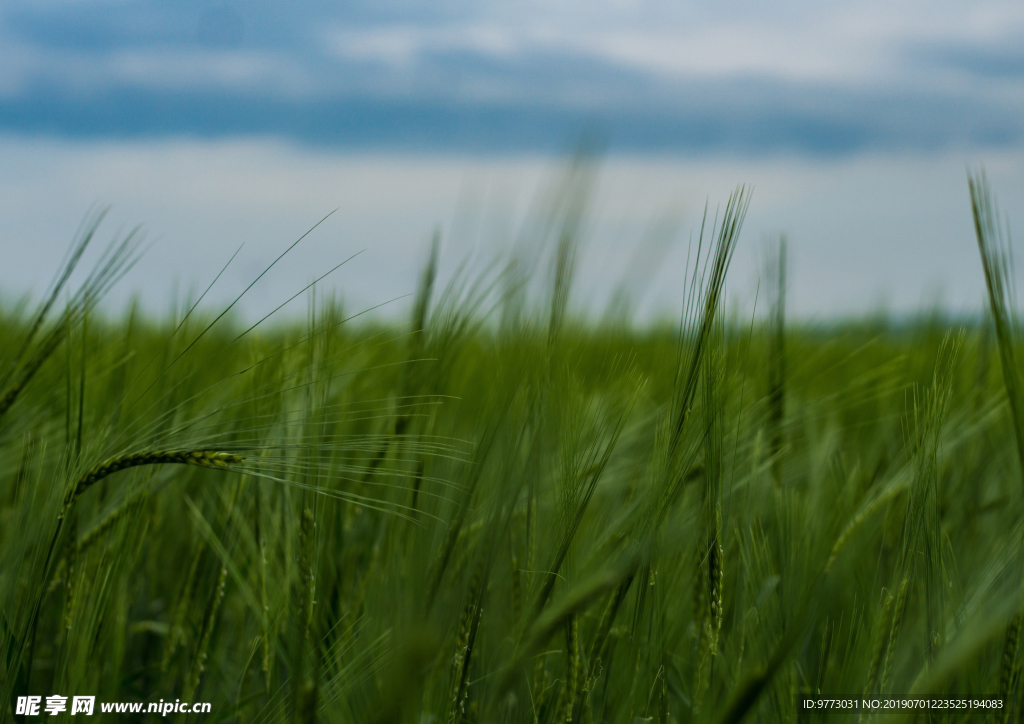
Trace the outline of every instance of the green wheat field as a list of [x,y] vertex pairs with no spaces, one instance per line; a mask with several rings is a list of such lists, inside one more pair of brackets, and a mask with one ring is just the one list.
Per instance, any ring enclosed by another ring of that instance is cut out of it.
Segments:
[[[1020,633],[1024,603],[1024,405],[1008,237],[982,174],[971,177],[963,208],[973,219],[988,292],[986,314],[961,326],[934,315],[896,326],[880,320],[812,327],[786,323],[784,247],[762,277],[755,317],[728,312],[726,276],[750,197],[741,187],[694,232],[687,266],[675,272],[686,302],[670,326],[582,320],[570,305],[582,210],[573,174],[536,225],[548,252],[538,263],[506,262],[438,284],[436,242],[405,324],[369,321],[314,285],[300,293],[306,316],[246,327],[232,309],[208,307],[195,298],[164,318],[96,305],[129,270],[142,249],[136,235],[117,239],[88,270],[79,264],[103,217],[88,218],[46,298],[0,309],[0,719],[38,721],[14,713],[19,695],[93,695],[103,702],[210,701],[213,712],[187,718],[205,722],[485,723],[498,722],[1017,721],[1022,711]],[[106,715],[119,721],[158,720],[158,714]],[[817,700],[845,700],[847,709],[817,707]]]

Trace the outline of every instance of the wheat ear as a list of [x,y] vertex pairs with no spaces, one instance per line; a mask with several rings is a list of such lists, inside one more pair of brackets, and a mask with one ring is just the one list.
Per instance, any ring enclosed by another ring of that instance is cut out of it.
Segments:
[[517,557],[513,556],[511,561],[512,585],[512,598],[514,622],[518,624],[521,616],[522,608],[522,590],[521,573]]
[[160,673],[166,673],[177,648],[184,637],[184,629],[195,585],[200,562],[205,549],[202,545],[193,557],[192,562],[189,568],[178,604],[168,634],[160,667]]
[[260,554],[259,563],[260,593],[260,604],[264,621],[261,632],[262,650],[262,670],[264,677],[265,691],[270,691],[271,682],[270,651],[270,621],[266,582],[267,578],[267,546],[265,537],[262,531],[258,529],[259,549]]
[[227,571],[226,567],[221,567],[217,583],[208,605],[198,649],[185,689],[185,695],[190,698],[195,694],[208,657],[208,648],[218,611],[224,596],[226,583]]
[[721,542],[721,515],[720,508],[716,508],[716,515],[714,536],[708,548],[708,575],[709,597],[709,610],[711,622],[710,643],[709,649],[712,656],[717,655],[718,642],[723,616],[723,603],[722,594],[724,579],[724,552]]
[[315,542],[315,517],[311,508],[305,506],[302,513],[299,534],[299,575],[297,596],[300,604],[298,627],[298,640],[295,647],[295,655],[293,667],[293,695],[296,721],[313,721],[315,717],[316,684],[315,673],[311,671],[311,634],[315,596],[315,577],[314,568]]
[[600,661],[617,612],[632,582],[631,576],[617,586],[610,598],[597,629],[594,641],[591,648],[585,680],[585,686],[589,688],[592,684],[597,672]]
[[909,582],[909,578],[904,577],[895,600],[892,622],[886,647],[882,680],[880,694],[885,695],[889,689],[897,644],[905,613]]
[[80,550],[77,545],[78,515],[70,517],[69,524],[69,541],[66,554],[67,566],[64,621],[64,630],[58,634],[59,638],[65,635],[72,629],[72,619],[76,589],[74,579],[79,572]]
[[1022,614],[1018,613],[1013,616],[1008,625],[1005,635],[999,687],[997,698],[1004,702],[1004,707],[1000,721],[1005,722],[1009,720],[1010,712],[1010,701],[1013,687],[1015,683],[1016,666],[1019,644],[1019,637],[1022,620]]
[[873,514],[887,502],[907,489],[907,481],[905,480],[889,486],[873,499],[862,505],[840,534],[833,547],[825,567],[826,573],[830,571],[840,552],[856,530]]
[[[863,691],[863,699],[870,699],[875,689],[885,653],[885,645],[888,640],[888,629],[895,598],[891,592],[887,592],[879,618],[875,625],[875,635],[873,644],[871,661]],[[862,709],[858,717],[858,722],[864,722],[869,716],[866,709]]]
[[547,684],[546,658],[543,654],[537,657],[537,662],[530,685],[531,687],[531,699],[533,703],[533,724],[539,724],[540,720],[540,713],[544,708],[549,697],[549,688]]
[[111,530],[118,522],[135,514],[145,503],[145,497],[139,496],[128,501],[112,511],[97,524],[87,531],[77,542],[76,547],[79,555],[91,548],[100,538]]
[[885,653],[885,645],[888,639],[888,627],[895,598],[891,592],[886,594],[881,613],[878,620],[871,662],[863,694],[864,698],[869,698],[873,692]]
[[473,648],[481,614],[482,571],[479,567],[472,577],[468,600],[463,610],[459,631],[457,635],[455,655],[452,661],[449,705],[445,720],[449,724],[454,724],[461,720],[468,693],[468,676]]
[[104,478],[116,472],[133,467],[158,464],[181,464],[222,469],[241,463],[245,458],[228,452],[209,450],[165,450],[163,451],[148,451],[123,455],[114,457],[92,468],[79,479],[67,498],[69,503],[83,493],[90,487]]
[[581,684],[581,661],[579,641],[578,620],[577,614],[572,614],[566,624],[566,634],[568,665],[566,687],[566,710],[562,720],[571,723],[573,720],[577,698]]

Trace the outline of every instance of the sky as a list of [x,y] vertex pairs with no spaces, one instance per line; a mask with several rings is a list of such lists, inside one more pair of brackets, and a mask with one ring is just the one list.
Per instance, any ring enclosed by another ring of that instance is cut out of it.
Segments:
[[[964,169],[984,166],[1012,230],[1024,220],[1024,3],[995,1],[681,2],[482,0],[471,2],[147,2],[136,0],[1,0],[0,10],[0,288],[5,299],[43,290],[84,213],[94,204],[112,205],[108,233],[142,222],[154,244],[118,296],[138,292],[156,309],[177,290],[201,286],[243,242],[244,250],[211,298],[222,299],[331,210],[336,212],[263,285],[249,306],[283,298],[352,253],[363,253],[330,278],[351,305],[373,306],[411,292],[434,228],[442,232],[447,269],[471,252],[480,257],[506,250],[578,137],[598,138],[603,152],[590,205],[576,297],[580,309],[599,309],[629,268],[650,278],[632,283],[644,314],[670,313],[678,301],[686,243],[707,201],[715,208],[740,181],[755,187],[730,286],[739,299],[752,294],[766,246],[783,233],[790,245],[792,311],[811,318],[911,310],[938,303],[956,312],[978,308],[983,288],[971,231]],[[658,247],[651,237],[675,229],[675,241]],[[632,264],[645,253],[658,263]]]

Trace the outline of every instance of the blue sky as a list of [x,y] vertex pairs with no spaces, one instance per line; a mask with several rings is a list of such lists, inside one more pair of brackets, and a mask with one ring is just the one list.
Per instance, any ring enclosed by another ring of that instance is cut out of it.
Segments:
[[173,291],[207,284],[201,270],[246,247],[213,296],[226,299],[279,251],[333,208],[339,211],[254,293],[246,314],[284,298],[354,251],[366,252],[332,279],[353,306],[370,306],[412,291],[432,228],[441,227],[449,269],[466,253],[502,254],[523,227],[530,201],[557,170],[557,159],[583,131],[602,138],[606,156],[595,188],[577,294],[580,306],[599,310],[652,225],[672,217],[679,234],[643,288],[648,315],[674,314],[679,300],[678,268],[705,201],[722,202],[737,182],[756,185],[732,278],[736,298],[751,298],[767,239],[790,237],[792,312],[810,318],[869,313],[882,306],[899,313],[937,302],[956,312],[976,312],[984,291],[966,204],[965,168],[984,164],[1013,229],[1024,225],[1024,2],[900,0],[653,2],[614,0],[430,2],[156,2],[135,0],[0,0],[0,301],[42,290],[90,204],[112,204],[108,233],[142,222],[156,243],[116,299],[138,290],[152,308],[164,308]]

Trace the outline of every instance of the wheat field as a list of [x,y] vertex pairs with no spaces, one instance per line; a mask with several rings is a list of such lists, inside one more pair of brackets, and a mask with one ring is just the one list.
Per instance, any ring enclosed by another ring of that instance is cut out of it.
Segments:
[[[136,304],[115,314],[97,304],[130,269],[142,247],[136,234],[117,239],[80,283],[72,272],[101,229],[102,214],[87,218],[47,298],[0,307],[0,718],[22,722],[14,703],[24,695],[95,695],[100,701],[210,701],[209,722],[471,722],[1016,721],[1021,714],[1020,639],[1024,561],[1024,439],[1016,320],[1008,240],[983,176],[972,176],[969,197],[989,294],[985,316],[961,325],[932,314],[898,325],[876,320],[812,327],[786,321],[784,251],[760,284],[761,314],[745,319],[726,311],[726,275],[750,197],[742,187],[695,234],[688,265],[675,275],[687,301],[672,327],[581,320],[570,303],[580,225],[572,177],[544,223],[547,255],[535,268],[512,261],[438,285],[436,243],[406,324],[370,322],[314,286],[306,291],[306,320],[243,326],[232,312],[190,300],[165,318],[146,315]],[[109,718],[142,721],[163,717],[139,713]],[[539,279],[544,301],[525,290]]]

